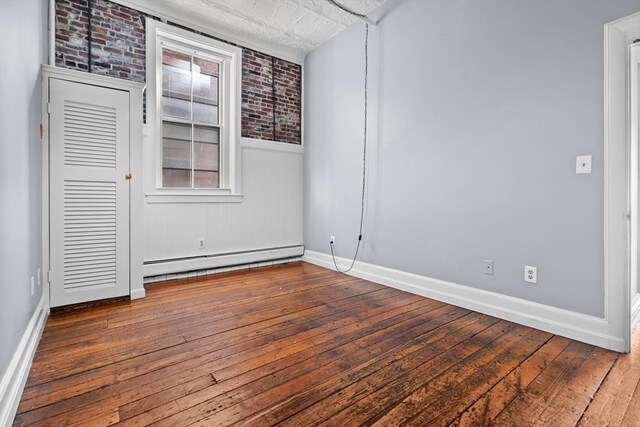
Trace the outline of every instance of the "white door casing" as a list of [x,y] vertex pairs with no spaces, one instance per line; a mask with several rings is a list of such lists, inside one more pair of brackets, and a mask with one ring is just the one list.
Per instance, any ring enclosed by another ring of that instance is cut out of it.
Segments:
[[605,315],[601,332],[609,337],[609,343],[606,347],[617,351],[628,352],[630,348],[631,329],[630,310],[630,271],[631,263],[629,222],[630,204],[629,85],[629,46],[635,39],[640,38],[640,11],[604,25],[604,185],[604,287]]
[[124,177],[129,171],[129,92],[52,78],[49,83],[50,175],[49,179],[50,203],[50,307],[120,296],[129,294],[129,181]]
[[640,254],[639,248],[640,244],[640,161],[640,117],[640,41],[631,46],[629,58],[630,106],[630,115],[629,119],[630,127],[630,208],[631,214],[630,235],[630,291],[631,313],[631,331],[635,327],[640,319],[640,286],[639,282]]

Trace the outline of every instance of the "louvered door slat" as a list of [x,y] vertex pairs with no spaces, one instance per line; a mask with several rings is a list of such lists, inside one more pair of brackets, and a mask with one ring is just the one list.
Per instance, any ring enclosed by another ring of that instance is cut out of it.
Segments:
[[75,258],[80,258],[88,254],[92,254],[91,259],[98,259],[102,256],[112,256],[112,252],[111,248],[116,246],[112,244],[110,247],[96,248],[90,251],[81,249],[75,249],[69,248],[66,252],[66,258],[69,260]]
[[110,124],[115,121],[107,115],[102,117],[95,115],[91,117],[87,117],[87,115],[81,112],[79,113],[75,113],[72,111],[66,110],[65,113],[68,121],[76,123],[78,122],[91,123],[99,125],[104,124]]
[[66,99],[64,105],[64,162],[66,166],[74,166],[115,168],[117,157],[116,147],[117,143],[117,132],[116,109],[110,106],[89,105],[72,100]]
[[111,269],[111,264],[115,262],[115,258],[111,257],[105,257],[102,259],[97,259],[94,257],[90,260],[83,260],[70,265],[65,262],[65,272],[70,273],[84,271],[95,271],[100,268],[104,268]]
[[51,79],[51,165],[51,267],[53,279],[51,285],[51,305],[56,306],[123,295],[129,293],[128,270],[128,182],[123,179],[128,170],[129,141],[128,126],[128,93],[116,90],[59,80]]

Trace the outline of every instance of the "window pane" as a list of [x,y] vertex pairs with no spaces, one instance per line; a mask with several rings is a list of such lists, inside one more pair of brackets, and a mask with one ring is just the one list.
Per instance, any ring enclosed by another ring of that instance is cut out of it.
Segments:
[[165,49],[162,54],[163,65],[162,66],[162,110],[164,115],[169,115],[189,119],[191,118],[191,56]]
[[189,101],[179,99],[169,98],[163,97],[163,115],[171,116],[186,119],[190,119],[191,109],[191,105]]
[[196,188],[219,188],[219,172],[195,171],[194,179]]
[[194,169],[208,171],[218,171],[219,167],[219,148],[218,144],[208,144],[195,142],[194,145]]
[[205,123],[218,124],[218,103],[219,81],[219,63],[196,57],[193,60],[193,120]]
[[163,187],[191,187],[191,125],[163,122]]
[[218,108],[217,106],[194,102],[193,107],[194,121],[204,123],[218,124]]
[[218,129],[198,126],[194,126],[194,169],[200,170],[215,171],[219,171],[219,133]]
[[197,188],[207,188],[218,187],[219,155],[219,130],[216,128],[212,128],[200,126],[194,126],[194,155],[193,157],[195,173],[194,178],[194,186]]
[[189,188],[191,187],[191,170],[186,170],[168,169],[164,168],[163,171],[163,187],[168,188],[172,187]]
[[194,141],[199,142],[203,142],[215,144],[219,143],[219,131],[217,127],[200,126],[196,125],[194,128]]

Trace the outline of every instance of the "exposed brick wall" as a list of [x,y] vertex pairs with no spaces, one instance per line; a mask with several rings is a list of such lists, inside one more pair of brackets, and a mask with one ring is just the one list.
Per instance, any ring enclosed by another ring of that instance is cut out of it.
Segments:
[[[301,144],[301,66],[293,63],[242,47],[243,51],[242,70],[242,136],[297,144]],[[145,19],[148,15],[106,0],[92,0],[91,35],[91,72],[139,82],[145,82]],[[88,71],[88,45],[89,21],[87,0],[56,0],[56,66]],[[193,30],[169,23],[178,27],[199,33]],[[272,61],[275,66],[275,75],[272,65]],[[276,123],[274,132],[274,115]],[[275,85],[275,95],[272,89]]]
[[275,68],[274,72],[275,84],[275,105],[276,127],[275,139],[279,141],[291,143],[300,143],[301,125],[301,70],[299,65],[281,59],[275,58],[274,63]]
[[273,120],[274,116],[273,105],[273,87],[272,83],[273,73],[271,56],[248,49],[243,49],[242,79],[243,83],[242,92],[242,136],[268,140],[274,140],[274,133]]
[[[139,82],[145,82],[145,39],[144,14],[105,0],[94,0],[92,7],[92,56],[91,72]],[[88,25],[87,0],[56,0],[56,66],[78,69],[86,71],[88,66]]]
[[243,48],[243,100],[243,111],[242,130],[243,136],[292,143],[300,143],[301,125],[301,70],[299,65],[263,54],[259,52]]
[[56,3],[56,41],[55,45],[56,55],[56,66],[82,70],[86,71],[88,66],[87,40],[88,28],[88,12],[86,11],[87,5],[87,1],[77,1],[72,4],[68,1],[57,0]]

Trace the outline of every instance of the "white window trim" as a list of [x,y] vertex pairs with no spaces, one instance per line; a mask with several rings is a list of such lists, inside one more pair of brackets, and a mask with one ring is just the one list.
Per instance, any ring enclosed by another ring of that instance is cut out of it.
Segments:
[[[241,175],[240,171],[241,107],[242,49],[226,43],[147,18],[146,23],[147,115],[147,136],[144,148],[145,170],[145,195],[148,203],[191,203],[240,202],[242,198],[240,180]],[[161,187],[162,179],[161,120],[161,82],[157,78],[162,66],[162,58],[161,53],[163,45],[173,46],[225,58],[222,83],[220,90],[224,105],[229,106],[221,115],[221,124],[226,131],[220,141],[220,189],[174,189]]]

